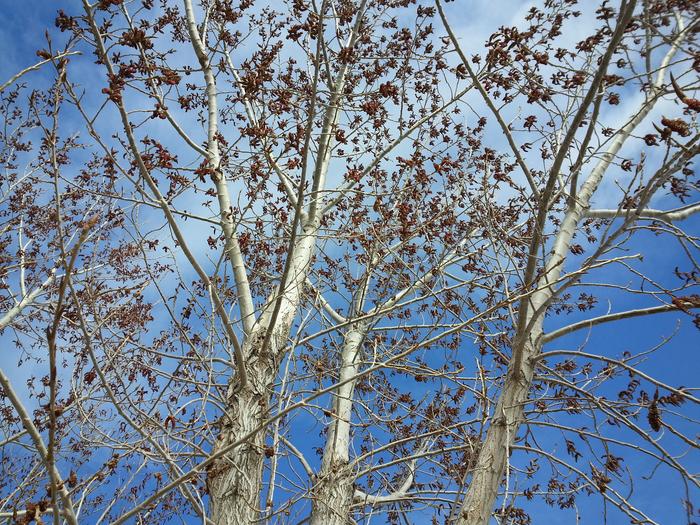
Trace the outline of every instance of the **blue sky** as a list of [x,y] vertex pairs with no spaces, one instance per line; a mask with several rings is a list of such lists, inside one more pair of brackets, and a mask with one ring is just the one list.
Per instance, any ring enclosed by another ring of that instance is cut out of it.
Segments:
[[[639,318],[597,327],[590,334],[584,330],[552,343],[546,347],[546,351],[560,348],[575,349],[587,339],[586,351],[617,358],[625,351],[640,351],[651,348],[660,342],[662,337],[676,333],[663,348],[649,356],[640,369],[673,386],[697,386],[698,354],[698,330],[693,326],[691,317],[672,314],[664,314],[656,317]],[[46,27],[54,34],[53,20],[60,3],[36,0],[20,3],[1,0],[6,22],[0,26],[0,46],[5,54],[0,64],[0,83],[15,72],[36,62],[35,50],[44,47],[43,32]],[[509,0],[493,10],[493,2],[471,1],[468,10],[450,9],[455,17],[454,26],[464,38],[465,47],[484,40],[490,31],[521,17],[529,3]],[[635,487],[636,501],[661,523],[683,523],[685,518],[679,496],[681,487],[678,475],[661,466],[651,481],[640,481]],[[659,237],[644,232],[639,239],[627,246],[631,254],[637,249],[645,253],[644,261],[634,263],[641,269],[648,269],[667,286],[678,284],[672,270],[685,255],[677,242],[668,236]],[[574,313],[564,319],[550,320],[544,326],[548,328],[605,313],[610,300],[611,312],[652,305],[633,296],[613,291],[604,291],[595,309],[584,314]],[[318,468],[318,459],[312,450],[320,444],[307,436],[318,434],[320,427],[313,416],[301,411],[297,416],[290,436],[314,466]],[[10,350],[11,337],[4,334],[1,339],[5,348],[0,357],[0,366],[14,371],[20,391],[25,384],[20,378],[39,371],[42,366],[14,368],[16,361]],[[580,524],[601,523],[602,506],[600,496],[579,499]],[[74,65],[72,74],[77,82],[88,82],[95,73],[92,55],[71,58]],[[552,509],[538,502],[527,505],[535,523],[550,523]],[[199,247],[200,252],[205,252],[207,226],[197,227],[190,223],[188,235]],[[597,202],[601,207],[617,203],[617,192],[613,182],[603,188]],[[583,280],[610,279],[628,273],[613,265],[588,276]],[[652,472],[656,466],[646,458],[629,454],[630,464],[634,471]],[[24,80],[31,84],[49,85],[51,73],[47,69],[27,74]],[[542,442],[550,442],[553,450],[561,450],[564,441],[555,433],[542,432]],[[608,508],[607,523],[614,525],[628,523],[627,518]],[[105,131],[116,124],[111,104],[106,110],[107,114],[100,122]],[[81,120],[70,113],[62,125],[84,132]],[[700,219],[696,216],[682,225],[686,230],[697,235],[700,230]],[[685,464],[691,472],[700,470],[700,463],[697,455],[686,458]],[[700,418],[698,409],[687,404],[680,409],[689,417]],[[610,436],[637,439],[627,432],[610,428]],[[574,523],[574,510],[559,514],[563,523]],[[691,437],[697,427],[688,422],[680,424]],[[653,203],[661,208],[671,200],[662,198]],[[517,460],[522,466],[529,461],[530,456],[522,455]],[[649,430],[643,414],[639,421],[640,427]],[[579,463],[582,470],[587,471],[586,456]],[[629,280],[630,287],[641,286],[639,281]],[[575,417],[571,417],[572,427],[581,422]],[[575,27],[585,34],[585,23]],[[205,135],[199,128],[195,135],[200,139]],[[420,523],[421,516],[418,512],[413,518]],[[99,92],[92,102],[99,105]],[[631,112],[631,108],[620,108],[621,112]],[[79,6],[73,2],[68,8],[75,9]],[[628,151],[630,157],[639,151]],[[698,490],[693,493],[697,502]],[[621,377],[621,390],[625,383]]]

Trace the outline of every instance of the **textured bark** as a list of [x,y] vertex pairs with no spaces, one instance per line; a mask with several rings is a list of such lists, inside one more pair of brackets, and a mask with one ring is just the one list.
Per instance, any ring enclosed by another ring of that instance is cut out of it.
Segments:
[[[293,319],[298,311],[301,295],[315,250],[323,205],[322,194],[330,162],[334,138],[333,130],[337,123],[341,110],[348,64],[341,67],[335,82],[332,95],[324,111],[323,124],[319,136],[319,147],[314,166],[306,218],[298,238],[292,240],[285,270],[281,278],[281,288],[268,300],[260,318],[254,326],[246,330],[250,344],[243,344],[250,384],[241,392],[230,397],[222,430],[216,446],[216,450],[240,439],[264,422],[272,386]],[[218,525],[253,523],[260,518],[260,501],[262,490],[262,472],[264,460],[264,432],[258,432],[249,442],[237,448],[216,464],[209,477],[212,518]],[[207,92],[209,96],[210,134],[216,100],[212,95],[215,91],[213,76],[198,36],[189,0],[185,0],[188,11],[188,25],[194,46],[207,77]],[[357,38],[367,0],[362,0],[346,47],[352,48]],[[296,227],[305,196],[300,192],[294,223]],[[222,192],[218,191],[220,205],[228,214],[227,201],[222,202]],[[265,344],[268,329],[273,331],[269,343]],[[307,131],[309,138],[313,121],[311,117]],[[237,256],[237,252],[231,252],[227,244],[227,254]],[[210,162],[217,161],[210,150]],[[244,311],[244,317],[253,318]],[[232,237],[225,231],[227,240]]]
[[317,484],[313,492],[313,507],[310,525],[345,525],[353,523],[350,519],[350,508],[353,500],[354,490],[354,474],[349,469],[347,460],[329,465],[318,479]]
[[[264,432],[258,432],[245,443],[235,448],[211,466],[207,473],[207,481],[211,502],[211,519],[218,525],[251,524],[259,519],[261,510],[260,505],[264,456]],[[267,363],[257,361],[254,366],[249,368],[249,383],[243,390],[232,394],[228,404],[228,414],[222,417],[222,426],[214,448],[215,452],[255,430],[263,421],[266,415],[272,382],[276,376],[273,360],[269,359]]]
[[554,249],[543,275],[538,282],[538,288],[529,301],[528,314],[523,326],[529,327],[526,333],[520,334],[516,338],[508,374],[494,411],[490,425],[473,470],[471,482],[456,521],[456,525],[488,525],[502,479],[506,470],[510,450],[523,419],[524,406],[527,401],[534,374],[535,366],[533,358],[541,351],[544,314],[543,308],[555,292],[552,286],[560,277],[564,260],[574,232],[583,210],[582,206],[577,206],[569,210],[558,234]]
[[[307,225],[293,250],[288,279],[276,317],[273,312],[277,297],[277,292],[269,298],[261,316],[243,345],[248,381],[246,387],[241,390],[236,390],[237,382],[233,377],[229,388],[227,412],[221,419],[222,426],[213,453],[239,440],[263,425],[268,415],[268,408],[279,366],[289,334],[291,322],[297,311],[310,262],[313,256],[317,231],[315,225]],[[218,525],[232,525],[257,523],[261,518],[262,477],[265,455],[264,443],[265,431],[259,431],[245,443],[235,448],[213,464],[208,471],[208,485],[211,503],[210,517]],[[272,330],[267,347],[263,349],[268,327]]]
[[313,491],[313,508],[310,524],[315,525],[331,524],[336,525],[357,523],[352,519],[351,510],[351,504],[369,505],[376,506],[380,505],[391,504],[405,497],[413,484],[415,471],[415,459],[408,463],[409,471],[402,485],[396,490],[384,495],[371,495],[363,492],[355,487],[356,473],[350,468],[348,460],[336,462],[325,469],[323,476],[318,479]]
[[[246,443],[236,448],[212,466],[208,471],[208,485],[211,501],[211,519],[218,525],[249,524],[256,521],[260,514],[260,489],[262,482],[262,472],[264,456],[263,449],[264,434],[260,431]],[[247,388],[230,405],[231,418],[219,435],[214,451],[215,452],[256,428],[260,421],[261,406],[266,400],[264,395]]]
[[[221,429],[214,447],[214,453],[243,438],[262,426],[269,415],[268,408],[284,346],[289,333],[289,308],[285,307],[284,318],[277,323],[266,350],[261,352],[266,331],[259,324],[244,346],[249,381],[242,390],[236,389],[237,384],[234,377],[229,387],[227,412],[221,419]],[[257,431],[245,442],[235,448],[213,463],[207,472],[207,483],[211,502],[210,517],[218,525],[246,525],[259,522],[263,508],[261,502],[263,482],[262,478],[265,456],[265,431]],[[264,315],[263,319],[269,323],[269,318]],[[297,302],[299,296],[292,294]]]

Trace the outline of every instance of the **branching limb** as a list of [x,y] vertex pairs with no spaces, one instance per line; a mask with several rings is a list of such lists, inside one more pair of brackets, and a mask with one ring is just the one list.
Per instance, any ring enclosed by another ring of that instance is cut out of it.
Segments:
[[0,331],[13,322],[14,319],[28,306],[34,303],[39,296],[46,291],[52,285],[55,280],[56,274],[55,268],[44,282],[35,288],[21,299],[17,304],[5,312],[3,316],[0,319]]
[[246,269],[237,235],[234,229],[233,214],[233,209],[225,176],[221,171],[218,141],[218,121],[217,88],[215,79],[205,47],[199,35],[196,24],[191,0],[184,0],[188,29],[192,45],[205,78],[208,112],[208,127],[207,158],[210,168],[213,172],[212,178],[216,187],[221,219],[221,226],[225,236],[226,253],[232,267],[237,289],[237,298],[239,304],[244,333],[251,334],[255,321],[254,306]]
[[344,323],[348,322],[348,319],[334,309],[319,290],[315,287],[311,281],[307,277],[307,285],[311,287],[320,303],[322,308],[329,314],[332,319],[338,323]]
[[[258,120],[254,107],[255,101],[250,99],[247,93],[239,75],[231,59],[230,52],[225,45],[224,50],[224,56],[228,67],[235,81],[236,85],[240,91],[247,117],[252,126],[258,126]],[[296,206],[297,199],[297,195],[294,190],[293,183],[271,154],[266,144],[263,153],[277,175],[292,206]],[[305,219],[305,213],[302,212],[302,219]]]
[[700,212],[700,203],[695,203],[689,205],[670,210],[645,209],[640,211],[633,209],[600,209],[588,210],[585,215],[587,218],[606,219],[624,218],[632,214],[638,214],[639,219],[650,219],[659,220],[670,224],[676,221],[682,221],[687,219],[693,215]]
[[49,458],[49,452],[39,431],[34,424],[31,416],[18,395],[13,388],[11,382],[2,369],[0,369],[0,386],[4,394],[13,406],[20,418],[24,427],[30,436],[42,460],[50,470],[50,476],[56,481],[56,485],[63,505],[63,513],[66,520],[70,525],[79,525],[73,509],[72,501],[65,484],[60,474],[54,465],[50,465]]
[[354,502],[369,505],[379,505],[395,501],[404,498],[408,493],[415,480],[416,467],[416,463],[419,457],[428,453],[430,448],[431,440],[425,443],[409,463],[408,468],[408,473],[404,481],[398,489],[386,495],[371,495],[355,488],[354,498]]
[[63,52],[44,60],[37,63],[24,69],[10,78],[10,79],[0,86],[0,93],[2,93],[5,89],[11,85],[24,75],[32,71],[38,70],[44,65],[50,62],[72,55],[77,55],[82,53],[75,51],[71,51],[69,52]]
[[422,276],[417,278],[413,283],[398,292],[381,304],[377,305],[367,312],[367,315],[375,315],[391,309],[400,301],[411,293],[417,290],[443,271],[448,267],[463,259],[463,256],[457,256],[458,251],[474,233],[472,229],[467,235],[457,246],[448,252],[441,262]]
[[578,351],[558,350],[543,353],[537,356],[537,362],[558,355],[564,355],[584,358],[587,359],[594,359],[609,363],[622,368],[658,387],[678,395],[696,404],[700,404],[700,400],[685,390],[675,388],[660,381],[629,365],[623,361],[595,354]]
[[[185,256],[212,295],[217,313],[223,324],[230,342],[234,349],[239,384],[243,386],[248,382],[242,350],[225,307],[214,285],[189,248],[185,238],[173,214],[167,201],[163,196],[158,186],[151,176],[140,153],[129,117],[122,100],[117,103],[117,105],[130,150],[135,159],[139,174],[147,184],[156,201],[161,208],[169,225]],[[97,49],[98,54],[112,76],[115,72],[110,60],[101,34],[94,17],[93,8],[87,0],[83,0],[83,5]]]
[[288,439],[281,435],[280,434],[279,438],[282,443],[298,458],[302,465],[307,475],[311,478],[315,475],[314,470],[306,459],[302,452],[297,449]]
[[684,308],[699,308],[700,306],[688,305],[682,308],[673,304],[654,307],[631,310],[609,314],[590,319],[587,319],[558,329],[542,336],[542,342],[546,343],[579,330],[592,327],[596,325],[619,320],[680,310]]
[[[424,117],[418,120],[399,135],[396,139],[377,155],[373,159],[363,171],[359,179],[361,180],[374,170],[381,162],[418,128],[436,116],[445,112],[445,110],[458,101],[474,86],[471,84],[458,93],[450,100]],[[351,190],[359,183],[353,180],[348,182],[336,190],[338,194],[335,198],[324,205],[322,212],[324,214],[336,206],[346,195]]]

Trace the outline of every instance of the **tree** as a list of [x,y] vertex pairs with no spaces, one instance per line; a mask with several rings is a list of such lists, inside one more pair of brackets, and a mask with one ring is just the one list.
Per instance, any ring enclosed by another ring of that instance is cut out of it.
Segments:
[[[537,520],[536,500],[579,516],[577,501],[596,502],[584,516],[651,524],[670,519],[653,514],[633,489],[650,484],[684,490],[670,514],[693,520],[693,497],[698,495],[695,388],[680,386],[690,352],[678,347],[700,328],[697,255],[698,182],[692,163],[698,151],[698,6],[692,1],[658,0],[588,3],[548,0],[493,33],[484,46],[459,37],[459,5],[407,0],[296,0],[269,6],[252,1],[86,1],[59,10],[37,63],[2,84],[2,336],[6,349],[0,371],[3,447],[0,517],[13,522],[165,522],[346,524],[383,520],[388,523],[526,524]],[[644,334],[631,345],[610,338],[634,325]],[[678,336],[662,320],[679,321]],[[662,365],[665,352],[680,361]]]

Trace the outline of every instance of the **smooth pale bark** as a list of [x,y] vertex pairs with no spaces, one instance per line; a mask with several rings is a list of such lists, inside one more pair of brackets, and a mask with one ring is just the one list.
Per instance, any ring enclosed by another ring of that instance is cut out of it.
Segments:
[[250,334],[255,320],[253,302],[244,262],[234,224],[233,209],[226,179],[220,168],[220,155],[217,137],[218,131],[218,105],[217,100],[218,92],[215,79],[204,44],[199,35],[194,16],[191,0],[185,0],[185,6],[188,30],[192,45],[205,78],[206,86],[208,119],[207,140],[207,158],[212,174],[212,179],[215,185],[220,214],[220,223],[224,234],[225,244],[225,252],[232,268],[237,289],[237,300],[239,304],[244,332]]
[[[230,380],[226,410],[220,421],[221,427],[213,453],[249,434],[264,422],[272,389],[294,317],[298,312],[302,290],[314,255],[323,204],[322,196],[331,156],[334,138],[333,130],[340,114],[348,65],[341,68],[333,86],[333,93],[327,104],[319,137],[319,152],[314,165],[310,202],[301,231],[289,251],[289,270],[282,278],[282,290],[274,290],[263,309],[259,319],[255,320],[243,259],[240,253],[231,215],[231,202],[224,174],[220,172],[218,146],[215,138],[218,126],[217,92],[215,79],[208,58],[205,44],[200,37],[195,20],[191,0],[184,0],[188,28],[192,45],[205,77],[208,107],[208,140],[206,153],[219,200],[221,225],[226,241],[226,254],[232,265],[236,282],[245,338],[242,347],[238,347],[237,339],[216,289],[189,249],[168,205],[144,165],[123,102],[117,103],[130,147],[136,159],[140,174],[156,197],[184,253],[210,291],[231,343],[235,346],[238,374]],[[230,451],[208,469],[208,480],[212,519],[218,524],[249,524],[261,520],[260,499],[264,458],[264,432],[257,432],[247,443]],[[82,0],[99,53],[110,73],[114,72],[88,1]],[[353,30],[345,47],[354,47],[366,5],[364,0],[358,8]]]
[[48,59],[46,59],[26,68],[14,75],[8,80],[0,86],[0,93],[13,84],[23,76],[28,73],[40,69],[44,65],[50,62],[56,61],[64,57],[72,55],[81,54],[75,50],[74,52],[67,52],[59,53],[52,57]]
[[[237,389],[235,378],[230,382],[227,405],[227,413],[221,418],[221,427],[213,452],[215,453],[258,428],[268,415],[268,407],[277,373],[293,320],[298,308],[302,291],[314,251],[317,235],[317,225],[306,225],[293,251],[288,280],[282,295],[279,309],[274,320],[272,315],[277,293],[267,301],[266,308],[243,345],[248,381],[244,389]],[[247,443],[235,448],[213,464],[206,472],[211,504],[211,519],[218,525],[247,525],[260,519],[262,510],[261,505],[262,474],[265,456],[264,442],[265,432],[257,432]],[[267,347],[263,348],[268,329],[272,330]]]
[[46,292],[48,288],[55,280],[55,270],[53,270],[49,276],[43,283],[27,294],[4,314],[0,319],[0,331],[11,324],[18,315],[27,307],[33,304],[42,293]]
[[[334,138],[334,130],[339,118],[348,69],[347,63],[340,70],[333,86],[332,94],[324,112],[319,138],[319,148],[313,171],[310,200],[300,234],[293,243],[288,254],[290,264],[281,279],[281,287],[267,301],[262,314],[248,334],[243,349],[250,383],[236,393],[234,382],[230,385],[227,412],[223,419],[225,427],[221,431],[214,452],[246,435],[263,423],[277,373],[293,320],[299,308],[301,296],[315,251],[323,205],[322,195],[330,162]],[[249,524],[260,520],[261,514],[262,472],[264,464],[264,432],[258,432],[247,444],[236,448],[214,464],[208,476],[212,518],[218,525]],[[366,5],[366,0],[359,6],[351,34],[345,47],[352,48],[356,41]],[[299,214],[304,194],[298,196]]]
[[[213,449],[215,453],[253,431],[264,421],[282,353],[287,341],[292,321],[297,312],[303,287],[314,251],[318,230],[318,221],[313,219],[304,225],[300,236],[290,248],[289,272],[282,279],[281,290],[277,290],[267,302],[260,317],[256,322],[246,271],[233,222],[231,202],[225,177],[219,166],[220,159],[216,135],[218,127],[217,88],[206,50],[195,23],[191,0],[184,0],[191,41],[205,78],[208,104],[208,160],[212,169],[220,210],[221,224],[226,242],[225,250],[234,272],[245,337],[242,351],[245,363],[247,381],[241,389],[237,376],[230,380],[226,410],[220,421],[222,426]],[[217,525],[248,524],[258,521],[261,515],[260,502],[264,461],[264,432],[258,432],[246,443],[234,449],[212,465],[208,472],[207,480],[211,504],[211,517]],[[321,190],[327,172],[330,143],[328,138],[325,149],[326,155],[317,165],[317,182]],[[337,111],[333,110],[331,121],[335,122]],[[330,136],[330,126],[323,130]]]
[[565,260],[578,223],[613,156],[609,151],[602,162],[605,166],[599,165],[586,182],[577,201],[567,212],[555,241],[554,247],[543,274],[537,283],[537,291],[533,294],[528,307],[528,315],[524,323],[526,331],[517,335],[513,350],[513,355],[504,386],[495,408],[492,420],[478,457],[469,487],[456,523],[460,525],[488,525],[502,477],[506,469],[509,452],[523,418],[523,408],[528,399],[534,372],[534,357],[541,351],[542,342],[544,307],[555,293],[553,286],[560,278]]
[[[464,245],[465,240],[458,242],[456,247],[446,253],[442,261],[412,284],[402,289],[386,301],[370,309],[367,314],[375,318],[369,322],[358,322],[351,324],[345,334],[341,356],[341,366],[339,380],[341,384],[334,398],[331,424],[328,429],[320,473],[312,490],[312,506],[311,525],[342,524],[349,523],[352,502],[362,502],[373,505],[389,502],[407,492],[412,484],[415,462],[411,463],[410,472],[404,483],[397,491],[385,496],[368,495],[354,488],[355,474],[350,465],[349,458],[351,421],[355,387],[358,382],[354,379],[360,371],[358,364],[363,341],[369,328],[369,324],[376,322],[379,316],[425,284],[441,271],[462,258],[456,252]],[[369,285],[369,276],[372,272],[368,271],[362,285],[358,287],[353,299],[353,311],[362,312]],[[369,266],[373,267],[378,261],[373,259]],[[332,316],[337,317],[338,313],[332,312]],[[345,322],[344,318],[337,321]]]
[[[653,219],[669,223],[686,220],[695,214],[700,212],[700,204],[696,203],[672,210],[667,211],[654,209],[645,209],[638,212],[639,218],[649,219]],[[586,217],[593,218],[610,219],[625,218],[638,211],[631,209],[597,209],[587,211]]]
[[652,93],[632,119],[620,130],[608,149],[582,186],[575,200],[568,209],[562,222],[544,271],[529,302],[521,333],[516,334],[513,349],[513,355],[505,383],[494,411],[493,418],[472,473],[470,484],[455,523],[459,525],[488,525],[495,503],[501,481],[506,471],[509,452],[523,419],[523,408],[528,399],[534,373],[535,359],[540,353],[543,345],[543,322],[547,304],[556,294],[554,286],[560,278],[577,226],[590,207],[592,197],[598,188],[608,168],[629,136],[646,117],[654,106],[659,88],[663,82],[663,74],[677,46],[676,42],[663,61]]
[[343,525],[349,523],[349,515],[354,493],[354,474],[349,465],[350,434],[353,400],[356,381],[350,380],[358,374],[360,352],[367,328],[361,324],[351,326],[345,336],[341,358],[342,362],[339,379],[341,384],[334,398],[332,417],[332,422],[328,430],[321,469],[312,493],[313,502],[312,506],[311,525]]

